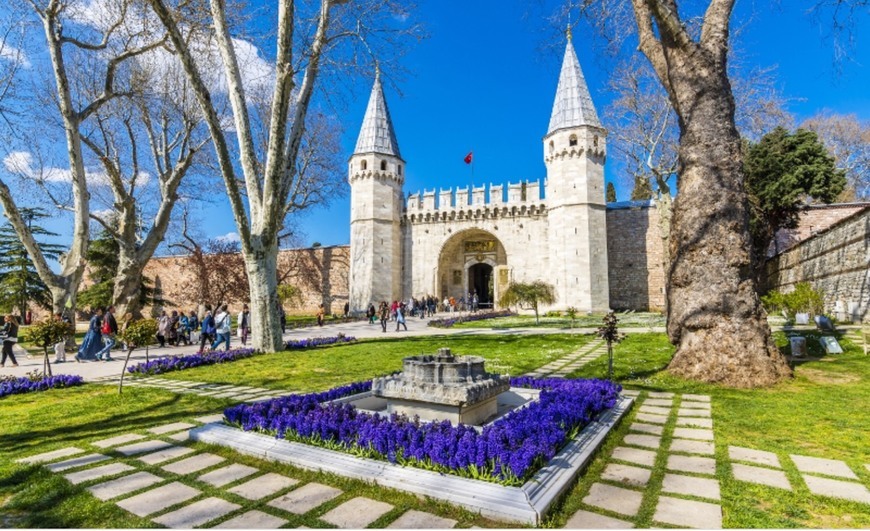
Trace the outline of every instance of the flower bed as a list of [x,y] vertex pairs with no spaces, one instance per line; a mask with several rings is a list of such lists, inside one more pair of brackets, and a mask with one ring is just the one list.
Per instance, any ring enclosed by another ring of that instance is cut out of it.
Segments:
[[49,377],[47,376],[31,377],[11,377],[3,379],[0,383],[0,398],[10,395],[44,391],[53,388],[60,388],[76,386],[84,384],[84,380],[81,376],[73,375],[57,375]]
[[288,341],[285,345],[286,350],[297,350],[317,347],[320,346],[342,343],[355,342],[356,338],[339,334],[338,336],[326,337],[319,337]]
[[433,319],[428,322],[428,326],[439,328],[450,328],[457,324],[461,323],[478,321],[503,317],[508,317],[515,314],[509,310],[502,310],[502,311],[478,313],[470,314],[465,316],[437,319]]
[[160,358],[128,367],[127,371],[134,374],[155,375],[173,371],[177,371],[202,366],[231,362],[252,356],[257,352],[253,349],[242,348],[225,351],[214,351],[183,356],[173,356]]
[[541,389],[539,399],[502,417],[479,432],[469,425],[452,426],[448,421],[425,423],[399,415],[384,416],[359,412],[352,405],[322,402],[370,389],[370,382],[363,382],[321,393],[283,397],[255,404],[243,404],[225,409],[227,421],[247,431],[261,431],[283,438],[397,463],[509,485],[521,485],[549,460],[586,425],[604,411],[614,406],[621,387],[610,382],[594,380],[539,379],[523,377],[511,379],[512,385]]

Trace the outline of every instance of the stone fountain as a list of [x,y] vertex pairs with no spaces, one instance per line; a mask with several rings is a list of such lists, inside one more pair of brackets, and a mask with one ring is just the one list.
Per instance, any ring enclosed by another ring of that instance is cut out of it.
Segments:
[[398,374],[374,379],[372,383],[372,395],[386,400],[386,412],[404,414],[410,417],[417,416],[422,420],[448,420],[454,423],[478,425],[495,416],[498,411],[498,397],[510,389],[509,377],[485,372],[484,358],[477,356],[454,356],[448,348],[442,348],[434,355],[411,356],[403,359],[403,371]]

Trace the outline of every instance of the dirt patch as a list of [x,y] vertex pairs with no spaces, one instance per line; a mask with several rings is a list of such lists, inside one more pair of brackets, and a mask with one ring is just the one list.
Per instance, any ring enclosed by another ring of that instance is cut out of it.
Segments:
[[860,377],[856,375],[832,373],[815,369],[807,368],[800,368],[798,373],[814,383],[829,384],[848,384],[860,381]]

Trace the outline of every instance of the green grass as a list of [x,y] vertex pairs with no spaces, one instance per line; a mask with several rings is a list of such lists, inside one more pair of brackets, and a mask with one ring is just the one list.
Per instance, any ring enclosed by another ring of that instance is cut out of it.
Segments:
[[[517,315],[457,324],[453,328],[465,329],[470,328],[500,329],[521,328],[556,328],[563,329],[596,327],[601,326],[604,314],[578,314],[573,322],[564,315],[547,317],[542,314],[539,319],[540,323],[536,323],[534,315]],[[631,313],[618,313],[619,327],[648,328],[665,326],[665,317],[660,313],[633,312]],[[438,314],[435,318],[445,318],[453,314]]]
[[523,374],[576,350],[591,340],[592,335],[548,334],[535,336],[502,335],[465,337],[449,336],[414,337],[402,340],[390,339],[363,340],[355,343],[261,355],[226,364],[220,364],[164,374],[163,378],[219,383],[236,384],[295,391],[316,391],[401,370],[403,357],[435,353],[440,347],[450,347],[455,355],[476,355],[485,357],[487,370],[514,375]]

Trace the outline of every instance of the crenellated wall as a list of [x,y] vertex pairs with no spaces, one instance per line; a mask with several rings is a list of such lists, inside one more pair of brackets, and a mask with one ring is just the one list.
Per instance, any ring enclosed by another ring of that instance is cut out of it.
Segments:
[[477,187],[456,187],[455,189],[427,190],[410,194],[405,204],[404,217],[414,222],[424,219],[434,219],[436,215],[441,217],[452,212],[474,212],[483,207],[490,212],[497,210],[508,212],[515,206],[518,212],[523,207],[529,208],[530,205],[546,205],[546,201],[542,197],[542,187],[539,180],[506,184],[507,188],[502,184]]

